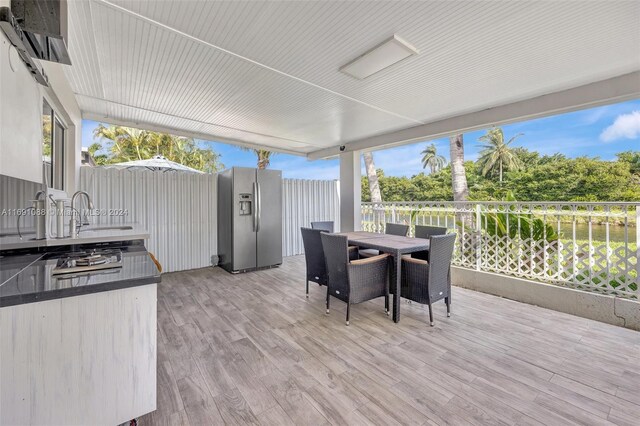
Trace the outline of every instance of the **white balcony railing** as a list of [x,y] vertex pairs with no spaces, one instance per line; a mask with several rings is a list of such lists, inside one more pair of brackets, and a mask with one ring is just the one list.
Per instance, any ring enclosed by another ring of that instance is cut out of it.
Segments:
[[640,227],[640,203],[490,202],[390,202],[378,204],[363,203],[361,209],[363,231],[384,232],[384,224],[388,222],[410,224],[412,236],[416,225],[443,226],[458,234],[453,264],[478,270],[498,273],[629,298],[640,299]]

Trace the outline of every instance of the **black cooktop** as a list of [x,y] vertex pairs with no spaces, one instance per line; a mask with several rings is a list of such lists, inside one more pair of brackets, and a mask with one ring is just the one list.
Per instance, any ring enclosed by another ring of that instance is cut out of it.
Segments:
[[[52,251],[36,253],[14,252],[0,252],[0,307],[29,303],[74,296],[160,282],[160,273],[141,242],[115,243],[57,247]],[[60,261],[72,257],[81,258],[94,252],[105,253],[119,253],[120,265],[116,268],[111,268],[76,272],[57,275],[54,271]]]

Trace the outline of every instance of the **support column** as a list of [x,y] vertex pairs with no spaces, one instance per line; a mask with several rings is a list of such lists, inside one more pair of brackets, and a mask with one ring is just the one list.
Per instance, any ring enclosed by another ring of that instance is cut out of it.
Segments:
[[361,229],[361,155],[360,151],[354,151],[350,152],[340,153],[340,232],[357,231]]

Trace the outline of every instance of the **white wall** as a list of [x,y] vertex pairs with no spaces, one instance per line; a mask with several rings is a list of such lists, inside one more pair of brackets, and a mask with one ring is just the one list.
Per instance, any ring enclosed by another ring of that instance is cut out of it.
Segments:
[[304,253],[303,244],[300,227],[310,227],[311,221],[334,221],[334,230],[341,230],[340,217],[340,203],[338,191],[338,181],[318,180],[284,179],[283,184],[283,256],[291,256]]
[[212,265],[212,256],[217,255],[217,180],[217,175],[175,172],[153,172],[146,170],[134,170],[85,166],[80,169],[80,188],[90,194],[95,208],[100,209],[122,209],[127,211],[124,215],[107,215],[92,218],[92,223],[107,224],[139,223],[149,232],[150,237],[146,245],[147,249],[157,257],[166,272],[206,267]]
[[[140,223],[151,235],[146,247],[158,258],[165,272],[185,270],[211,266],[213,258],[217,253],[217,175],[174,172],[135,171],[123,169],[83,166],[80,170],[80,188],[91,195],[95,209],[127,209],[127,216],[102,216],[92,219],[94,224]],[[311,221],[334,220],[339,230],[339,214],[338,181],[283,179],[283,256],[289,256],[303,253],[300,227],[309,227]]]
[[452,283],[457,286],[545,308],[640,331],[640,301],[564,287],[496,273],[480,271],[462,267],[454,266],[451,272]]
[[77,174],[80,163],[81,137],[81,127],[82,117],[74,95],[63,72],[64,65],[43,61],[42,66],[49,79],[49,87],[44,87],[35,81],[4,33],[0,30],[0,174],[37,182],[43,182],[42,165],[42,134],[41,121],[43,98],[47,100],[62,120],[67,128],[67,134],[65,150],[65,189],[69,192],[74,192],[77,182]]
[[359,231],[361,228],[361,151],[352,151],[340,153],[340,213],[341,231],[345,232],[350,231]]
[[42,131],[41,127],[42,103],[41,91],[38,84],[33,78],[20,58],[16,50],[7,39],[4,32],[0,31],[0,173],[10,176],[37,182],[42,182]]

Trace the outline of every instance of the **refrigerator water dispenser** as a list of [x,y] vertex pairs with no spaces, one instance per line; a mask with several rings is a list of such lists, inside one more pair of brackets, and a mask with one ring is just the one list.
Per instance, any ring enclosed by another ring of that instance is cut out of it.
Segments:
[[240,194],[239,199],[240,197],[239,215],[242,216],[251,215],[252,213],[252,195],[250,194]]

